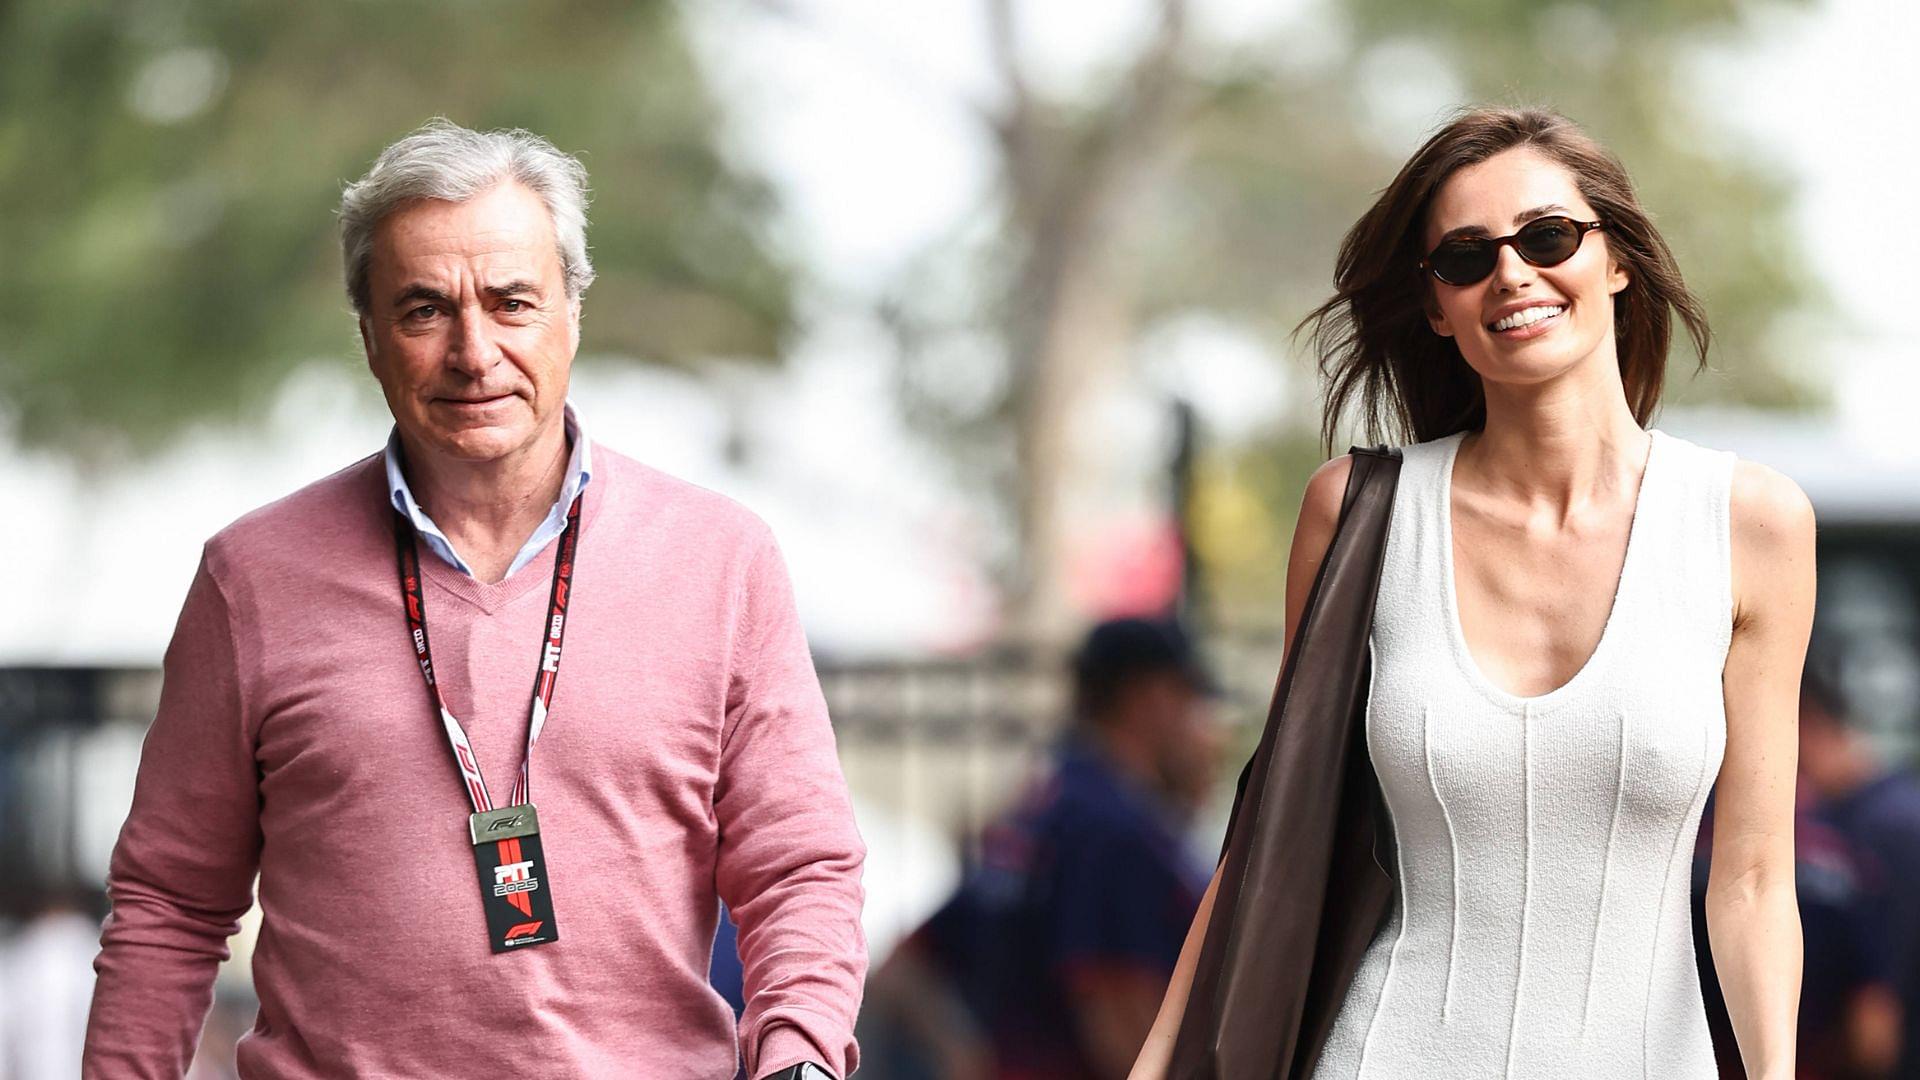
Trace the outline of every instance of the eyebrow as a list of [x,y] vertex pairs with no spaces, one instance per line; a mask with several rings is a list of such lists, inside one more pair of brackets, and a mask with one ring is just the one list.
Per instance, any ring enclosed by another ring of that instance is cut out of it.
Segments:
[[[451,303],[451,298],[443,291],[423,283],[415,282],[397,293],[393,302],[396,308],[421,300],[440,303]],[[483,287],[482,292],[493,299],[524,295],[541,296],[541,290],[537,283],[524,279],[517,279],[503,284]]]
[[395,295],[392,306],[401,307],[417,300],[424,300],[445,303],[451,299],[442,291],[421,283],[412,283]]
[[1572,211],[1566,207],[1556,203],[1548,203],[1523,211],[1515,216],[1512,223],[1516,228],[1533,219],[1555,213],[1572,216]]
[[524,279],[517,279],[500,285],[491,285],[483,288],[482,292],[495,299],[500,299],[521,295],[541,296],[541,289],[535,282]]
[[[1515,215],[1513,219],[1513,227],[1517,229],[1527,222],[1539,217],[1557,213],[1561,214],[1572,215],[1572,211],[1566,207],[1556,203],[1548,203],[1525,210]],[[1467,236],[1487,237],[1491,235],[1486,228],[1476,225],[1469,225],[1450,230],[1441,236],[1441,242]]]

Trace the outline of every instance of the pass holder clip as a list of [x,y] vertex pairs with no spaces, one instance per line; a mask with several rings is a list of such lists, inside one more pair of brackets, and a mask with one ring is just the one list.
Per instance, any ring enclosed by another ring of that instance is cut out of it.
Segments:
[[531,803],[470,814],[470,828],[471,842],[476,845],[491,841],[509,840],[537,834],[539,830],[538,825],[537,809]]

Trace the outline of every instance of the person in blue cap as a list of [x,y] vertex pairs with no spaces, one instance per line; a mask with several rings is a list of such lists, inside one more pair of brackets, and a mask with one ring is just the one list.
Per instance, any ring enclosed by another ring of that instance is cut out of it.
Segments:
[[1125,1076],[1150,1027],[1212,867],[1186,840],[1190,820],[1214,789],[1224,736],[1210,706],[1217,687],[1186,633],[1172,621],[1125,618],[1097,624],[1071,659],[1073,718],[1045,773],[981,836],[980,857],[946,904],[901,946],[868,990],[869,1008],[896,1013],[895,1022],[914,1031],[933,1075],[1074,1080]]

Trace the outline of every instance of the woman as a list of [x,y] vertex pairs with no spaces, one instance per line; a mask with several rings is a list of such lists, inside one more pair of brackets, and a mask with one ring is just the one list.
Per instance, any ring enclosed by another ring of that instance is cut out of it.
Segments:
[[[1408,434],[1375,616],[1367,745],[1395,828],[1397,901],[1348,990],[1314,1075],[1321,1080],[1406,1077],[1711,1078],[1716,1073],[1690,944],[1688,860],[1708,790],[1718,790],[1707,920],[1717,969],[1749,1076],[1777,1080],[1792,1076],[1801,944],[1792,880],[1796,692],[1813,613],[1813,514],[1802,492],[1780,474],[1645,427],[1659,400],[1674,314],[1705,356],[1707,325],[1617,160],[1563,116],[1487,108],[1460,115],[1425,144],[1344,240],[1332,299],[1309,318],[1330,387],[1323,420],[1327,437],[1350,404]],[[1334,529],[1351,463],[1337,457],[1310,479],[1289,562],[1286,615],[1289,640]],[[1134,1077],[1164,1076],[1214,901],[1208,890]]]

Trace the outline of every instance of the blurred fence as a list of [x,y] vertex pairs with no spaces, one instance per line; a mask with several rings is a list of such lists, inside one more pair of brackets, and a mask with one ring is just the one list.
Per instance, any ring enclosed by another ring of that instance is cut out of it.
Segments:
[[[0,1075],[29,1075],[20,1054],[44,1049],[62,1069],[84,1023],[86,960],[91,956],[108,856],[130,803],[142,738],[157,706],[161,677],[151,668],[0,667],[0,866],[0,975],[14,969],[21,985],[54,979],[67,989],[35,992],[41,1013],[31,1016],[0,999],[0,1044]],[[817,669],[836,729],[841,761],[863,817],[862,827],[911,822],[885,855],[870,832],[869,892],[917,879],[924,886],[951,871],[956,852],[964,862],[981,827],[1038,768],[1062,731],[1068,708],[1067,658],[1060,649],[1003,647],[968,658],[877,661],[821,660]],[[1831,657],[1864,726],[1889,760],[1912,760],[1920,739],[1920,511],[1900,497],[1901,508],[1862,510],[1831,498],[1821,509],[1819,607],[1815,649]],[[1227,694],[1225,718],[1239,734],[1224,779],[1258,736],[1281,653],[1279,628],[1205,635],[1206,651]],[[252,1021],[243,930],[210,1023],[204,1076],[224,1076],[232,1040]],[[902,904],[886,916],[895,935],[926,913]]]
[[[850,787],[865,809],[933,831],[963,853],[982,825],[1035,770],[1061,732],[1068,703],[1065,654],[1054,648],[1002,647],[969,658],[871,661],[820,660],[818,668]],[[0,918],[24,918],[52,899],[98,907],[109,852],[129,805],[139,748],[158,701],[159,672],[145,668],[0,667],[0,857],[12,871],[0,878]],[[1821,580],[1816,650],[1832,656],[1866,726],[1888,759],[1912,761],[1920,744],[1920,526],[1908,521],[1824,513],[1819,548]],[[1206,636],[1207,651],[1227,692],[1226,717],[1239,733],[1238,751],[1249,749],[1265,711],[1281,653],[1280,630],[1276,627]]]
[[0,668],[0,821],[0,860],[13,871],[0,879],[0,914],[21,920],[54,903],[97,907],[111,847],[129,807],[141,741],[157,705],[160,680],[156,670],[93,668]]
[[[840,662],[823,659],[818,668],[850,787],[866,809],[929,827],[962,850],[1025,779],[1032,776],[1061,732],[1068,707],[1067,659],[1057,648],[1003,648],[966,659]],[[0,914],[23,919],[54,899],[96,908],[112,845],[130,804],[141,741],[157,706],[161,678],[154,668],[0,668],[0,852],[14,872],[0,881]],[[1209,649],[1228,694],[1229,717],[1251,740],[1265,707],[1279,657],[1278,632],[1214,639]]]

